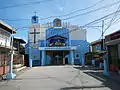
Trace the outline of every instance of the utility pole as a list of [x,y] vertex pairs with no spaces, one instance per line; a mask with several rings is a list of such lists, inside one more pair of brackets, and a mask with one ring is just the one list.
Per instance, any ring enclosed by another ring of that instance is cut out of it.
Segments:
[[16,75],[13,73],[13,32],[14,28],[12,31],[11,38],[11,46],[10,57],[10,61],[9,66],[10,64],[9,69],[9,73],[7,74],[6,79],[14,79]]
[[[103,57],[104,61],[104,70],[103,75],[109,76],[107,75],[109,75],[108,70],[108,55],[106,53],[103,55],[104,59]],[[104,30],[103,32],[104,28],[104,19],[102,22],[102,40],[101,49],[102,51],[105,50],[104,43]]]
[[102,22],[102,39],[101,50],[104,50],[104,30],[103,32],[104,28],[104,19]]

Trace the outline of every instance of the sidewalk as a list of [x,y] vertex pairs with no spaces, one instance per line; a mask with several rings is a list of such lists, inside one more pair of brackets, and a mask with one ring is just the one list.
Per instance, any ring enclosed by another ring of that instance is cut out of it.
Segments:
[[[29,68],[27,67],[19,71],[13,73],[17,74],[16,75],[16,77],[20,75],[26,71],[27,70],[29,70]],[[0,77],[0,85],[1,83],[2,82],[7,81],[9,80],[3,80],[2,78],[2,74]]]

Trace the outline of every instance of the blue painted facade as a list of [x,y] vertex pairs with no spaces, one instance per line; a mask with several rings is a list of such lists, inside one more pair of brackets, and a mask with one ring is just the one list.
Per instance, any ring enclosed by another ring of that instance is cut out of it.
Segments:
[[62,64],[73,64],[71,65],[75,64],[84,65],[85,63],[85,59],[84,54],[87,52],[89,52],[89,43],[85,40],[71,40],[69,30],[67,28],[61,27],[53,27],[51,28],[47,28],[49,29],[45,30],[45,40],[39,40],[37,43],[36,47],[33,46],[33,42],[28,41],[28,42],[25,47],[26,53],[27,54],[29,54],[29,65],[30,67],[35,66],[54,65],[55,63],[56,65],[60,64],[64,65]]
[[[85,58],[84,55],[86,52],[89,52],[89,43],[87,41],[79,40],[71,40],[71,46],[68,46],[71,48],[73,46],[77,48],[74,50],[73,51],[74,64],[83,65],[84,65],[85,62],[84,61]],[[31,66],[42,66],[41,62],[42,60],[42,51],[38,49],[40,48],[35,48],[34,48],[30,47],[31,49],[30,57],[29,57],[32,61],[33,65]],[[44,65],[49,65],[50,63],[50,56],[49,55],[45,55],[44,58]],[[72,63],[71,55],[70,51],[69,54],[65,55],[65,58],[68,58],[68,64],[72,64],[71,61]],[[38,47],[43,47],[43,49],[45,45],[43,43],[41,46],[40,42],[39,40],[39,42]],[[26,47],[26,51],[29,55],[29,48]],[[44,40],[41,42],[46,42],[47,40],[46,41]],[[60,50],[59,47],[55,47],[59,49],[58,50]],[[44,51],[49,51],[47,49]],[[26,45],[29,46],[28,44],[31,44],[29,43]],[[36,60],[36,64],[34,63]],[[57,49],[55,50],[57,51]],[[54,49],[53,51],[55,51]],[[51,49],[50,50],[51,52]]]

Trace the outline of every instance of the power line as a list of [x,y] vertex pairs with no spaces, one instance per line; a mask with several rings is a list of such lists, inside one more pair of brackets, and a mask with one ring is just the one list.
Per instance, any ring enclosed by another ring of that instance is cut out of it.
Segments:
[[[120,11],[119,8],[120,10],[120,5],[119,5],[115,13],[114,14],[114,15],[110,21],[109,25],[106,27],[103,33],[104,34],[110,27],[110,25],[111,27],[113,22],[115,23],[117,20],[115,22],[114,21],[116,18],[119,12],[117,11]],[[102,36],[101,34],[100,39]],[[120,0],[119,1],[120,3]]]
[[13,5],[4,7],[1,7],[0,9],[8,9],[9,8],[10,9],[11,8],[24,6],[35,4],[46,3],[44,2],[54,1],[52,0],[42,0],[40,1],[34,2],[22,4]]
[[[63,19],[61,20],[66,20],[80,16],[88,14],[102,9],[113,6],[119,3],[117,2],[110,4],[106,6],[101,7],[97,9],[88,11],[84,13],[73,16]],[[76,12],[86,10],[91,8],[101,2],[105,0],[100,0],[100,1],[93,5],[86,8],[74,11],[64,15],[58,16],[51,16],[44,18],[40,18],[40,20],[45,20],[50,18],[61,17],[68,16]],[[4,20],[12,21],[23,20],[31,20],[29,19],[17,19],[13,20],[5,19],[1,19]]]
[[[89,25],[97,24],[96,23],[96,22],[100,22],[102,20],[110,19],[107,17],[109,17],[116,13],[117,12],[112,12],[114,13],[111,13],[101,18],[95,20],[82,26],[79,26],[83,28],[86,27],[92,27],[90,26]],[[18,29],[23,28],[29,28],[29,26],[24,26],[26,27],[18,27]],[[93,27],[99,27],[101,26],[91,26]],[[120,12],[120,10],[116,11],[119,12]]]
[[115,20],[118,13],[119,8],[120,10],[120,6],[119,4],[117,11],[115,13],[108,26],[105,30],[104,33],[108,28],[109,30],[109,28],[112,24],[114,20]]
[[[117,12],[115,10],[115,12],[109,14],[100,18],[93,21],[84,25],[85,26],[92,25],[97,23],[103,20],[109,19],[110,17],[111,16],[115,14]],[[120,12],[120,10],[117,11],[118,12]]]
[[[88,25],[93,24],[93,22],[96,22],[97,20],[97,22],[104,19],[108,19],[108,17],[116,13],[116,12],[120,12],[120,10],[117,10],[117,11],[107,15],[99,19],[93,21],[89,23],[84,25],[85,26],[79,26],[83,28],[86,27],[91,27],[89,26]],[[74,31],[79,30],[78,27],[66,33],[62,33],[65,34],[70,33]],[[26,28],[25,26],[24,28]],[[100,27],[100,26],[99,25],[99,27]],[[27,28],[28,28],[28,27],[27,26]]]
[[71,12],[70,13],[59,16],[51,16],[44,18],[39,19],[42,20],[43,20],[51,18],[59,17],[63,17],[68,16],[75,13],[82,11],[87,10],[94,7],[104,1],[105,0],[101,0],[96,3],[88,7],[81,9],[76,10]]
[[76,18],[76,17],[88,14],[98,11],[105,8],[111,7],[115,5],[120,3],[120,2],[117,1],[117,2],[107,5],[104,6],[96,9],[95,10],[91,10],[81,14],[77,14],[77,15],[66,18],[65,18],[61,20],[66,20]]
[[[96,3],[88,7],[81,9],[76,10],[71,12],[70,13],[59,16],[51,16],[44,18],[40,18],[40,20],[45,20],[50,18],[61,17],[68,16],[77,12],[83,11],[91,8],[94,7],[104,1],[105,0],[101,0]],[[3,19],[2,20],[12,21],[16,21],[20,20],[18,21],[23,20],[31,20],[29,19],[16,19],[12,20],[8,19]]]
[[[113,12],[114,13],[111,13],[101,18],[95,20],[89,23],[82,26],[79,26],[83,28],[88,27],[88,28],[91,27],[102,27],[100,26],[90,26],[92,23],[92,25],[96,23],[96,22],[100,22],[102,20],[110,19],[107,17],[109,17],[115,13],[116,13],[117,12]],[[15,29],[29,28],[29,26],[25,26],[23,27],[19,27]],[[120,12],[120,9],[119,11],[116,11],[119,12]],[[47,27],[42,27],[45,28]]]

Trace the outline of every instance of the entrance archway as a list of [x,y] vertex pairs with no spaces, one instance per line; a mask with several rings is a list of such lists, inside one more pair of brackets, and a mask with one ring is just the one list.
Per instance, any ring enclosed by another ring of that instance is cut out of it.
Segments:
[[[46,54],[50,56],[51,60],[50,61],[50,65],[61,65],[66,64],[65,61],[65,56],[70,52],[68,51],[46,51]],[[68,64],[68,63],[67,62],[67,64]]]

